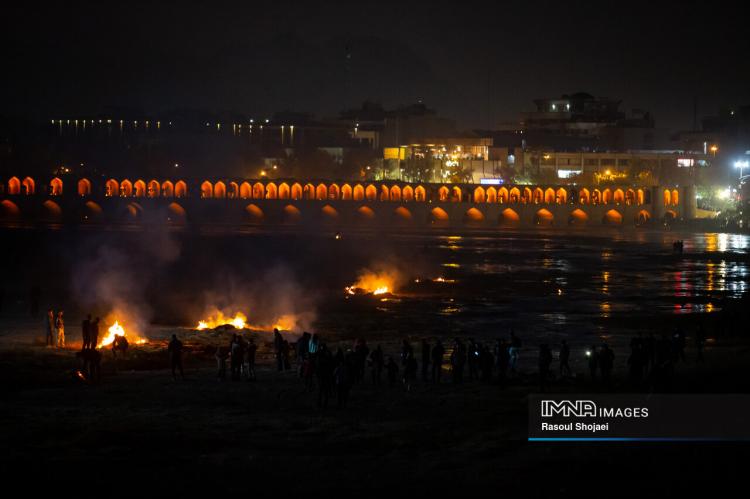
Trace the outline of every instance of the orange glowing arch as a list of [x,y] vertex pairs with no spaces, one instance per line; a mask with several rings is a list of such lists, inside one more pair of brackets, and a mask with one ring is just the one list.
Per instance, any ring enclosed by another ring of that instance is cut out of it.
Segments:
[[402,193],[402,200],[405,202],[410,202],[414,201],[414,192],[413,188],[409,185],[407,185],[403,188]]
[[367,220],[374,220],[376,217],[375,213],[370,207],[364,206],[362,206],[357,209],[357,214],[360,219]]
[[33,195],[35,192],[35,181],[30,177],[25,177],[22,183],[23,189],[23,193],[26,195]]
[[583,225],[587,223],[589,218],[587,213],[579,208],[572,211],[569,217],[569,225]]
[[[50,196],[59,196],[63,194],[63,183],[60,178],[54,177],[50,182]],[[114,189],[112,189],[111,194],[107,194],[111,196],[117,195],[118,191],[118,184],[115,180],[111,180],[108,182],[114,182]]]
[[485,203],[486,201],[486,192],[484,188],[480,187],[476,187],[474,190],[473,195],[473,199],[474,203]]
[[128,197],[132,196],[133,190],[133,186],[131,182],[127,179],[126,179],[121,182],[120,187],[120,196],[124,197]]
[[582,188],[579,192],[579,204],[586,205],[590,204],[591,198],[590,191],[586,188]]
[[161,187],[158,181],[152,180],[148,183],[147,190],[147,194],[149,198],[155,198],[160,196],[161,191]]
[[303,191],[302,186],[298,183],[294,183],[291,187],[291,199],[295,200],[299,200],[302,199],[303,195]]
[[358,184],[354,186],[352,198],[356,201],[360,201],[364,200],[364,188],[362,185]]
[[146,193],[146,185],[144,181],[140,179],[134,183],[135,195],[135,197],[145,197]]
[[380,195],[379,197],[380,201],[388,201],[390,197],[390,189],[385,185],[381,185],[380,188]]
[[326,200],[328,196],[328,190],[325,184],[321,183],[317,187],[315,191],[315,198],[318,200]]
[[252,192],[252,198],[255,199],[264,199],[265,197],[265,186],[261,182],[257,182],[253,185]]
[[603,218],[603,223],[610,225],[618,225],[622,223],[623,217],[621,213],[614,209],[610,209],[610,210],[606,212]]
[[352,200],[353,194],[352,187],[348,184],[346,183],[342,185],[341,190],[341,199],[344,200],[348,200],[346,201]]
[[377,199],[377,190],[375,186],[371,184],[366,187],[365,194],[365,198],[369,201],[373,201]]
[[505,208],[501,213],[499,219],[500,225],[509,226],[515,226],[520,224],[520,217],[516,211],[510,208]]
[[415,192],[415,200],[418,202],[425,202],[426,200],[426,191],[424,187],[420,185],[416,187]]
[[413,216],[410,210],[403,206],[400,206],[394,210],[394,216],[397,221],[403,222],[407,222],[412,220]]
[[478,224],[484,221],[484,215],[479,209],[472,207],[464,213],[464,219],[467,224]]
[[178,198],[183,198],[187,196],[187,185],[184,181],[180,180],[175,185],[175,197]]
[[261,208],[254,204],[248,204],[245,208],[246,213],[253,222],[258,222],[262,221],[264,217],[264,213]]
[[212,183],[208,181],[204,181],[201,185],[201,198],[212,198],[213,196],[213,187]]
[[290,197],[290,187],[287,183],[283,182],[279,185],[278,194],[278,199],[289,199]]
[[487,188],[486,197],[486,199],[487,203],[491,203],[492,204],[497,203],[497,191],[494,186],[493,188],[492,186]]
[[223,181],[219,181],[215,183],[214,188],[214,198],[217,198],[222,199],[226,197],[226,186]]
[[174,186],[172,182],[168,180],[167,180],[162,183],[162,196],[166,198],[169,198],[174,197]]
[[447,212],[439,207],[434,207],[430,212],[430,219],[431,223],[436,224],[447,224],[449,221],[449,217]]
[[8,181],[8,194],[11,195],[19,195],[20,193],[21,187],[20,180],[16,177],[11,177]]
[[265,198],[268,199],[277,199],[278,197],[278,190],[276,185],[272,182],[271,182],[266,185],[266,193]]
[[554,222],[554,217],[552,213],[548,210],[543,208],[536,212],[535,217],[535,224],[541,226],[551,226]]
[[389,197],[391,201],[400,201],[401,199],[401,190],[399,186],[395,185],[393,185],[390,189],[390,195]]
[[338,185],[336,184],[331,184],[328,189],[328,199],[333,200],[338,200],[340,196],[340,189]]
[[547,188],[544,192],[544,203],[547,204],[554,204],[556,200],[555,191],[555,190],[551,188]]
[[315,189],[314,185],[308,183],[308,184],[305,185],[304,190],[304,198],[307,200],[314,200],[316,196]]
[[613,200],[615,204],[623,204],[625,201],[625,195],[623,191],[623,190],[618,188],[614,191],[613,196]]
[[91,183],[87,178],[83,178],[78,181],[77,187],[78,189],[78,196],[90,196],[92,188]]
[[239,197],[239,185],[236,183],[238,182],[230,181],[228,185],[227,197],[231,199],[235,199]]

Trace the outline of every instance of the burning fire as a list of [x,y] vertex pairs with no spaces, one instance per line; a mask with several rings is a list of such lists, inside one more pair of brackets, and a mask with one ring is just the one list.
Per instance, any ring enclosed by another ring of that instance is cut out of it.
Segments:
[[[117,336],[128,337],[123,326],[116,319],[113,325],[108,328],[107,332],[108,334],[101,340],[97,346],[100,348],[111,345],[114,341]],[[144,344],[148,341],[131,334],[131,336],[135,336],[135,337],[128,338],[130,342],[137,344]]]
[[247,316],[241,312],[236,312],[233,317],[225,316],[224,313],[219,310],[215,310],[207,319],[199,321],[196,329],[200,330],[211,329],[226,325],[231,325],[238,329],[244,329],[247,325]]
[[380,295],[388,293],[394,293],[398,279],[398,274],[394,272],[374,272],[366,270],[361,272],[357,281],[353,284],[345,288],[346,293],[351,295],[360,294],[367,294]]

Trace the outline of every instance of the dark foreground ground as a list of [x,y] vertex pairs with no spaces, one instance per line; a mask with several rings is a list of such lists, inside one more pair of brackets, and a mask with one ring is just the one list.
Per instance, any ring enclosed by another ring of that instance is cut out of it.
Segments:
[[[327,410],[316,407],[316,394],[307,393],[294,372],[274,373],[269,358],[262,359],[257,382],[218,382],[210,359],[196,351],[186,357],[186,381],[174,381],[165,366],[166,358],[159,348],[134,352],[115,374],[111,361],[105,362],[103,380],[96,387],[74,379],[71,372],[76,366],[73,352],[15,345],[0,352],[0,378],[3,408],[0,417],[0,469],[5,480],[38,490],[49,488],[71,494],[89,490],[110,495],[232,491],[247,496],[260,492],[282,496],[310,491],[360,491],[370,496],[422,490],[441,496],[451,491],[460,498],[476,491],[503,496],[511,493],[568,497],[596,495],[601,497],[672,494],[706,489],[715,493],[744,480],[744,470],[750,450],[747,443],[651,443],[543,444],[526,442],[526,396],[536,390],[532,365],[505,389],[472,381],[462,385],[418,383],[411,392],[366,384],[354,387],[348,408],[339,409],[333,399]],[[745,366],[750,358],[750,345],[729,338],[709,349],[704,367],[690,361],[679,366],[674,392],[750,392]],[[556,382],[553,391],[599,391],[584,381]],[[619,372],[616,390],[627,390],[623,372]]]

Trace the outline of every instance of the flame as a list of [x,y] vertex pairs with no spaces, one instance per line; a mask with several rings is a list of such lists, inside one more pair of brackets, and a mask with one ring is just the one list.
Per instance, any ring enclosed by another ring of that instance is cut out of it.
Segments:
[[[108,328],[107,332],[108,334],[101,340],[97,346],[99,348],[111,345],[117,336],[128,337],[123,326],[116,319],[113,324]],[[147,340],[131,333],[129,340],[131,343],[140,344],[145,344]]]
[[399,279],[399,275],[395,272],[384,271],[382,272],[374,272],[367,270],[363,270],[360,274],[357,282],[345,288],[345,292],[351,295],[359,293],[367,294],[380,295],[394,292],[396,288],[396,284]]
[[231,325],[238,329],[244,329],[247,325],[247,316],[241,312],[236,312],[233,317],[225,316],[223,312],[219,310],[215,310],[207,319],[199,321],[196,327],[197,330],[213,329],[225,325]]

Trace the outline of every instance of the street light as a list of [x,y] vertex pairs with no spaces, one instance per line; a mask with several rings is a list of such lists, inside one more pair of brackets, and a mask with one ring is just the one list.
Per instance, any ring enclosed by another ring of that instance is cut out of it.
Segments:
[[743,176],[743,169],[749,167],[750,165],[750,161],[746,160],[738,160],[734,162],[734,167],[740,169],[740,178],[744,177]]

